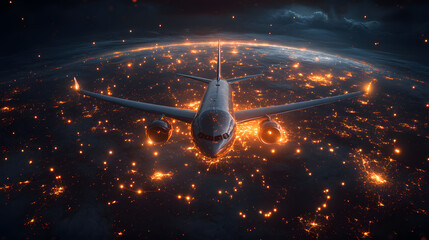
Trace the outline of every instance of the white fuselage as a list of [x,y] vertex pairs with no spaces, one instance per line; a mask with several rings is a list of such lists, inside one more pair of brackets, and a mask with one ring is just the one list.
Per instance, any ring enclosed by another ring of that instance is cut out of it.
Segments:
[[210,82],[205,93],[200,106],[193,122],[191,126],[193,139],[197,147],[204,155],[214,158],[219,156],[227,152],[233,144],[235,136],[236,123],[235,123],[233,107],[232,90],[228,82],[222,79]]

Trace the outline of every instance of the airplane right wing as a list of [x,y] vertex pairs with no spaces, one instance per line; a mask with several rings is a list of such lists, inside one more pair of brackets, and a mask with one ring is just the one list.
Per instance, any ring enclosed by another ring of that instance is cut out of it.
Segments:
[[92,92],[81,90],[77,81],[75,77],[75,88],[80,94],[88,96],[117,104],[123,106],[138,109],[146,112],[153,113],[163,114],[167,117],[173,118],[187,123],[191,123],[196,115],[196,111],[182,109],[166,106],[154,104],[135,101],[113,97]]
[[348,94],[330,97],[301,102],[289,104],[273,106],[246,110],[238,111],[235,112],[235,118],[238,123],[264,118],[269,115],[273,115],[278,114],[304,109],[335,102],[359,96],[366,92],[360,91],[358,92],[350,93]]

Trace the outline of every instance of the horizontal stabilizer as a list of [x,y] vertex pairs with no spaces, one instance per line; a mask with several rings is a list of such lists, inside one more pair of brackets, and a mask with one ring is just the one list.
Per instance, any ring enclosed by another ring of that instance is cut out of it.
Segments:
[[200,77],[199,77],[188,75],[177,73],[177,75],[188,78],[196,80],[202,82],[206,83],[210,83],[212,80]]
[[251,78],[257,77],[259,76],[263,76],[263,74],[257,74],[255,75],[251,75],[237,78],[229,79],[225,80],[229,83],[233,83],[237,82]]

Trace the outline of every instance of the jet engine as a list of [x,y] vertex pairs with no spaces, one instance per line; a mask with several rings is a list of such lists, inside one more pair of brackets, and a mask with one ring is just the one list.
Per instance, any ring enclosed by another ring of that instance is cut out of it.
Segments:
[[269,119],[270,120],[265,120],[260,123],[259,136],[260,141],[266,144],[272,144],[280,141],[280,140],[282,136],[281,129],[280,125],[276,122]]
[[164,120],[160,119],[161,120],[156,120],[151,123],[147,128],[146,132],[149,139],[155,144],[161,144],[167,142],[170,137],[172,133],[172,128],[170,123]]

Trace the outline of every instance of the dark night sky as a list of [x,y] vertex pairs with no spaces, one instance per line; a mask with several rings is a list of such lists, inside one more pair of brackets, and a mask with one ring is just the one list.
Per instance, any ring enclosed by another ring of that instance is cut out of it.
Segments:
[[[38,49],[70,43],[138,37],[186,36],[225,33],[267,34],[271,32],[271,37],[286,36],[297,37],[316,46],[325,47],[354,47],[398,54],[407,59],[416,60],[426,65],[426,57],[429,44],[423,41],[429,37],[429,16],[427,12],[429,4],[422,1],[352,1],[345,3],[341,1],[277,1],[273,0],[263,1],[214,1],[210,2],[190,1],[170,1],[166,0],[156,1],[108,1],[43,1],[43,3],[31,1],[14,1],[10,4],[4,1],[0,16],[3,32],[3,54],[8,56],[20,53],[33,54]],[[129,29],[133,29],[133,33],[129,34]]]

